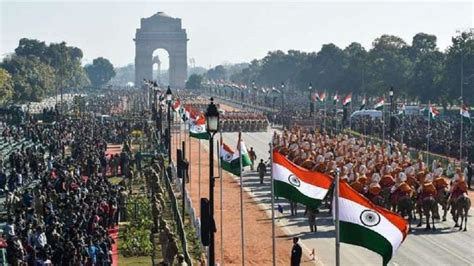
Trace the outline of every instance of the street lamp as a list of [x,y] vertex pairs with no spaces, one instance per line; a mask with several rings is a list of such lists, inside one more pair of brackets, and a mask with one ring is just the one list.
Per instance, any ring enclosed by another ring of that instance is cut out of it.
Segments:
[[171,162],[171,153],[172,149],[171,144],[171,137],[172,139],[171,132],[171,111],[172,93],[169,85],[166,92],[166,98],[168,106],[168,154],[169,162]]
[[[210,180],[209,187],[209,219],[210,223],[209,232],[210,236],[209,240],[209,265],[214,266],[215,262],[215,247],[214,236],[215,232],[214,213],[214,186],[215,182],[214,171],[214,151],[213,140],[214,136],[219,130],[219,113],[216,106],[213,102],[213,98],[211,98],[211,102],[208,107],[206,113],[206,129],[209,135],[209,166],[210,164],[209,175]],[[203,226],[208,226],[207,224]]]
[[309,91],[309,97],[310,107],[309,105],[310,109],[310,117],[314,116],[313,115],[314,109],[314,104],[312,100],[313,89],[312,84],[310,81],[308,89]]

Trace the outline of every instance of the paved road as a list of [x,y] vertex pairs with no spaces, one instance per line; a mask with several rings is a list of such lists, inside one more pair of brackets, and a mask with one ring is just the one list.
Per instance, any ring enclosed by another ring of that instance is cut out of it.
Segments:
[[[426,232],[422,229],[414,228],[414,232],[410,234],[395,255],[389,265],[427,265],[431,266],[440,265],[474,265],[474,253],[472,243],[474,239],[474,220],[471,214],[468,220],[468,232],[459,232],[453,229],[454,223],[450,221],[437,223],[437,230]],[[284,212],[278,219],[277,225],[282,226],[290,236],[299,236],[307,252],[314,248],[318,259],[316,263],[320,265],[335,265],[335,234],[332,217],[328,215],[327,209],[323,209],[317,220],[318,232],[310,233],[306,218],[303,217],[304,208],[300,206],[298,217],[289,217],[289,204],[284,198],[275,202],[283,206]],[[351,245],[341,244],[341,265],[381,265],[382,261],[381,257],[363,248]],[[245,179],[244,186],[253,198],[257,202],[265,209],[270,217],[271,210],[270,201],[270,183],[268,178],[265,184],[260,185],[257,176],[249,170],[244,174]],[[269,143],[273,130],[263,133],[243,133],[243,138],[248,148],[252,147],[256,150],[258,161],[262,158],[266,161],[269,157]],[[224,142],[232,147],[236,147],[237,133],[224,133]]]

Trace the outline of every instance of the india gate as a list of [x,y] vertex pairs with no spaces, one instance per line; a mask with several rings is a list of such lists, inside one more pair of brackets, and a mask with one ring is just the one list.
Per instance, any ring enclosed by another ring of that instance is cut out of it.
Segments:
[[140,87],[144,79],[152,81],[153,63],[153,52],[157,49],[163,49],[167,51],[169,55],[169,85],[173,88],[184,88],[187,75],[187,40],[186,30],[181,27],[181,18],[173,18],[162,12],[159,12],[148,18],[141,18],[140,28],[136,30],[135,41],[136,50],[135,59],[135,85]]

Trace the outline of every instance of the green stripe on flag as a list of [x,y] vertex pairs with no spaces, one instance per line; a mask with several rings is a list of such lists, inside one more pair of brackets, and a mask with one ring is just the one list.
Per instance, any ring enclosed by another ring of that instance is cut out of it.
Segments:
[[203,133],[196,133],[190,132],[190,136],[197,139],[203,139],[208,140],[209,138],[209,134],[207,132]]
[[303,194],[295,187],[284,182],[278,180],[274,180],[274,192],[275,196],[280,197],[282,197],[292,201],[297,202],[309,207],[310,208],[317,208],[321,205],[321,201],[313,198],[311,198]]
[[222,169],[233,174],[237,176],[240,176],[240,165],[239,165],[234,162],[235,161],[239,161],[238,160],[234,160],[234,161],[230,162],[226,161],[222,159],[221,160],[221,165]]
[[340,221],[340,241],[346,243],[364,247],[375,252],[379,254],[383,257],[383,265],[387,265],[391,258],[393,253],[392,245],[388,240],[381,235],[374,231],[369,228],[364,227],[353,223],[348,222]]

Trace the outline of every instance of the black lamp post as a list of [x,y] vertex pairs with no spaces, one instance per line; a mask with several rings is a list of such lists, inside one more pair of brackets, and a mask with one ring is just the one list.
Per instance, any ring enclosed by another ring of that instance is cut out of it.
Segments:
[[209,175],[210,180],[209,187],[209,217],[210,225],[209,232],[210,236],[209,247],[209,265],[214,266],[215,264],[215,245],[214,236],[215,232],[214,213],[214,186],[215,182],[214,171],[214,150],[213,141],[214,135],[218,132],[219,128],[219,114],[218,110],[216,106],[213,102],[213,98],[211,98],[211,102],[208,107],[206,113],[206,129],[209,135],[209,166],[210,164]]
[[393,98],[394,92],[393,87],[390,87],[389,93],[390,101],[390,117],[389,121],[390,125],[389,128],[390,132],[389,137],[390,135],[390,142],[392,141],[393,133],[394,127],[393,129],[394,124],[393,117]]
[[171,111],[172,93],[169,85],[166,92],[166,98],[168,106],[168,156],[170,164],[171,162],[171,155],[172,147],[171,143],[172,138],[171,133],[171,118],[172,116]]
[[284,109],[284,90],[285,86],[283,82],[281,84],[281,111],[285,110]]
[[309,97],[310,107],[309,105],[310,111],[310,117],[314,116],[313,115],[314,109],[314,104],[312,100],[313,89],[312,84],[310,81],[308,89],[309,91]]

